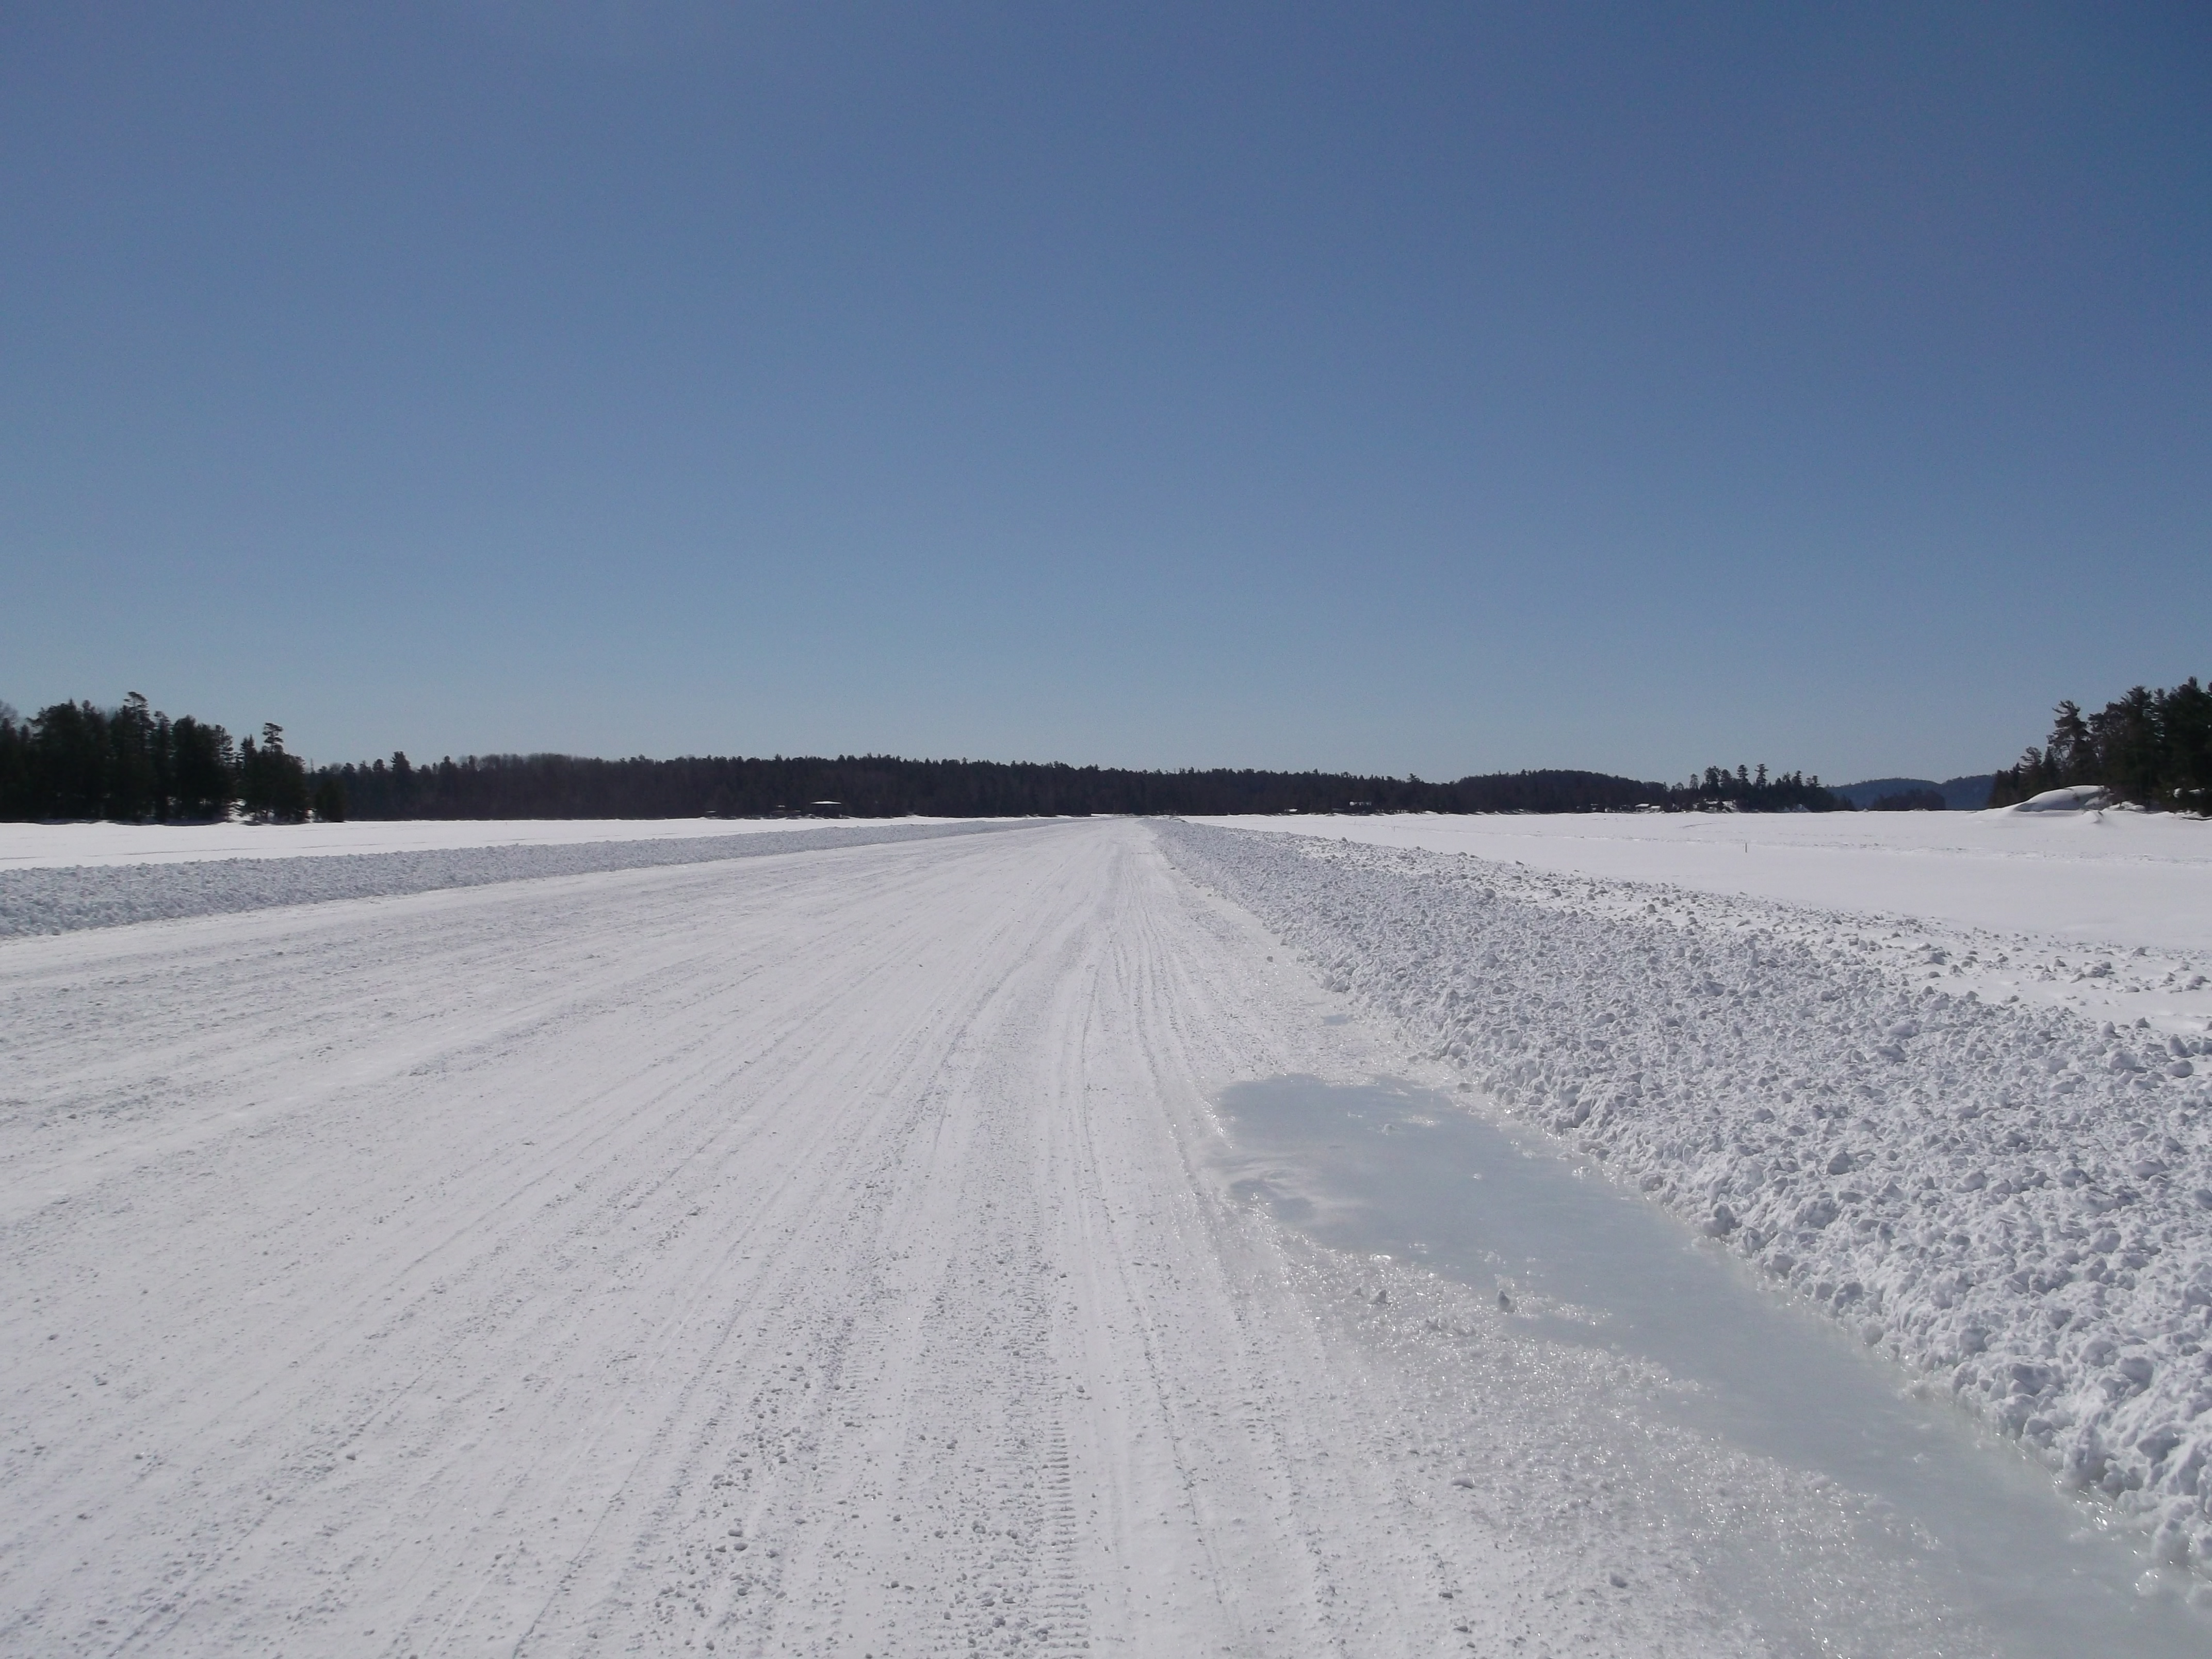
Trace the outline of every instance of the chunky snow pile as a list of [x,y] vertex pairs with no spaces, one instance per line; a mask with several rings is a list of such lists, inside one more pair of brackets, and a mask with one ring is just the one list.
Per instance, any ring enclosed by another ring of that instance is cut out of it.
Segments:
[[515,880],[711,861],[988,831],[1018,821],[829,827],[763,835],[719,834],[686,838],[464,847],[380,854],[205,860],[159,864],[92,865],[0,870],[0,937],[45,933],[343,899],[391,896]]
[[[1983,1001],[1953,951],[1859,916],[1435,854],[1180,823],[1163,831],[1174,857],[1311,957],[1331,983],[1395,1018],[1410,1041],[1636,1185],[1964,1403],[2080,1486],[2098,1488],[2150,1525],[2166,1559],[2212,1570],[2212,1037],[2095,1021],[2048,1002]],[[2023,943],[1982,939],[2016,974],[2081,957],[2075,945],[2045,945],[2051,963],[2023,963]],[[2202,961],[2165,963],[2166,982],[2202,987]],[[2108,960],[2065,970],[2115,975]]]

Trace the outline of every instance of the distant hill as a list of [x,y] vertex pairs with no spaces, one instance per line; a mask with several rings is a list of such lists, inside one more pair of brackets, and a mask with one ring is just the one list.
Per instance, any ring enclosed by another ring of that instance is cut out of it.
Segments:
[[1844,799],[1858,810],[1868,810],[1881,799],[1907,796],[1923,791],[1940,795],[1947,810],[1978,811],[1988,805],[1994,775],[1976,775],[1954,778],[1940,782],[1925,779],[1897,777],[1876,779],[1843,786],[1831,786],[1831,792]]

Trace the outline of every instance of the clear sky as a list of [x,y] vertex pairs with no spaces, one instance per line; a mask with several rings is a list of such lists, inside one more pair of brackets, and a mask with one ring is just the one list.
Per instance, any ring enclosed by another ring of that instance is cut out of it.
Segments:
[[2212,10],[2203,4],[1607,5],[469,3],[161,7],[70,3],[0,9],[0,694],[19,707],[128,691],[243,729],[276,718],[313,759],[478,752],[846,752],[1460,774],[1557,764],[1666,778],[1737,760],[1847,777],[1985,770],[2043,734],[2050,703],[2212,673]]

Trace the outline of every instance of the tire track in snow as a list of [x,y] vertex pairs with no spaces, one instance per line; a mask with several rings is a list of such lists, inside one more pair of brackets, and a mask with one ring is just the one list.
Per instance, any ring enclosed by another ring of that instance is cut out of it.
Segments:
[[[1756,1647],[1701,1586],[1693,1533],[1647,1506],[1634,1593],[1607,1586],[1625,1536],[1601,1485],[1648,1455],[1618,1436],[1529,1487],[1454,1488],[1442,1447],[1481,1440],[1537,1469],[1547,1447],[1601,1435],[1621,1373],[1601,1356],[1528,1362],[1495,1316],[1395,1279],[1388,1308],[1370,1305],[1376,1267],[1305,1251],[1224,1196],[1206,1097],[1237,1078],[1365,1067],[1376,1056],[1249,922],[1176,879],[1142,824],[1103,823],[535,882],[0,945],[0,1164],[20,1200],[2,1211],[0,1646],[62,1654],[702,1652],[805,1655],[1079,1651],[1732,1653]],[[1775,1514],[1787,1484],[1732,1473]],[[1470,1377],[1504,1379],[1469,1417]]]

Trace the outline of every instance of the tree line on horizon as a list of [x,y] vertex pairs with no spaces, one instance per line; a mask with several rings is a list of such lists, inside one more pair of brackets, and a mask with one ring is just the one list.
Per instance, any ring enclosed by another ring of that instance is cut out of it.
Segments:
[[787,815],[975,817],[1410,812],[1578,812],[1729,807],[1747,811],[1848,810],[1841,800],[1798,774],[1770,775],[1766,768],[1709,769],[1703,778],[1676,787],[1579,770],[1534,770],[1437,781],[1372,775],[1223,769],[1157,771],[1045,763],[866,757],[602,760],[556,755],[472,757],[416,767],[401,752],[385,761],[334,768],[317,775],[340,786],[354,817],[367,818],[764,817]]
[[264,723],[259,737],[234,740],[224,726],[185,715],[173,720],[133,691],[117,708],[103,709],[88,701],[52,704],[27,720],[0,702],[0,821],[104,819],[122,822],[204,822],[225,818],[234,811],[272,822],[303,822],[311,813],[343,818],[343,798],[311,787],[302,760],[286,750],[281,726]]
[[[1683,784],[1668,785],[1579,770],[1530,770],[1440,781],[1346,774],[1224,769],[1153,771],[1060,764],[860,757],[596,758],[550,754],[481,756],[415,766],[404,757],[310,769],[286,747],[280,725],[238,740],[219,724],[155,710],[135,691],[112,709],[84,701],[52,704],[27,719],[0,702],[0,821],[204,822],[240,814],[277,823],[322,819],[738,817],[792,815],[966,817],[1433,811],[1565,813],[1641,810],[1848,811],[1850,804],[1803,774],[1713,766]],[[2212,694],[2193,677],[2171,690],[2136,687],[2094,714],[2062,701],[2048,741],[1995,775],[1989,805],[2005,806],[2060,787],[2096,786],[2123,802],[2199,814],[2212,812]],[[1927,790],[1877,799],[1876,811],[1936,807],[1942,797]]]
[[2212,694],[2192,677],[2177,687],[2152,690],[2138,685],[2094,713],[2086,714],[2073,700],[2062,701],[2055,708],[2053,729],[2043,747],[2030,745],[2014,765],[1995,775],[1990,805],[2010,805],[2057,788],[2083,786],[2100,787],[2115,799],[2148,807],[2203,814],[2212,811]]
[[285,747],[281,726],[265,725],[258,739],[234,740],[222,726],[155,711],[136,692],[111,710],[85,702],[57,703],[26,720],[0,703],[0,819],[180,822],[218,820],[235,811],[264,820],[736,817],[811,815],[863,817],[1249,814],[1408,811],[1569,813],[1642,810],[1834,811],[1849,805],[1802,774],[1715,767],[1674,786],[1579,770],[1532,770],[1441,781],[1343,774],[1225,769],[1156,771],[1061,764],[847,756],[604,759],[549,754],[483,756],[416,765],[399,751],[385,760],[311,769]]

